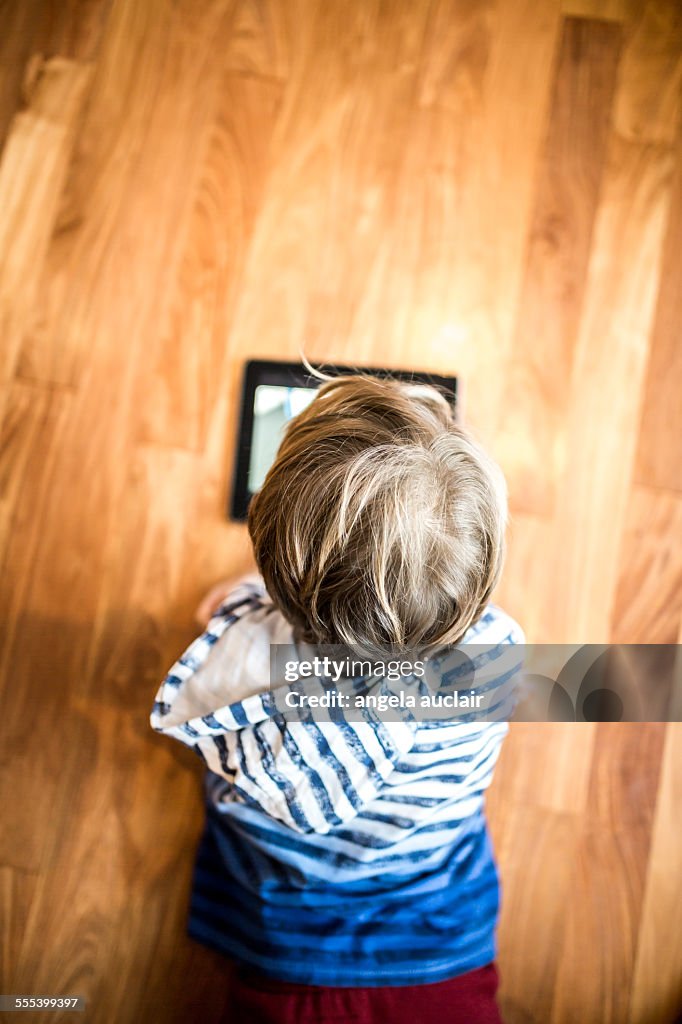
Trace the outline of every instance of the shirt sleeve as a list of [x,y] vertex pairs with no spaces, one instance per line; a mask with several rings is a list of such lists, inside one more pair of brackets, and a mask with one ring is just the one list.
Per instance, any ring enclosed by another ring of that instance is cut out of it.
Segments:
[[400,759],[413,745],[413,731],[407,723],[357,722],[288,722],[275,718],[246,729],[201,741],[201,751],[210,769],[231,783],[231,791],[224,790],[222,795],[258,808],[299,833],[323,833],[349,822],[378,795]]
[[226,781],[220,792],[221,801],[241,803],[256,808],[298,832],[326,832],[353,819],[378,794],[400,758],[413,746],[415,725],[404,721],[384,722],[374,710],[365,709],[351,720],[319,721],[310,713],[304,720],[289,720],[273,707],[269,689],[269,658],[271,642],[284,642],[291,628],[272,606],[260,576],[241,580],[213,616],[205,632],[192,643],[167,674],[156,696],[149,722],[154,730],[190,746],[202,758],[211,772]]

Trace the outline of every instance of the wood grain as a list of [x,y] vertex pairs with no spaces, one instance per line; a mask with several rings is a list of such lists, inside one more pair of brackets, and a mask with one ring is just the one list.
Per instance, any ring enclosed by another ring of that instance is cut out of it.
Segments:
[[[628,479],[622,468],[632,466],[637,437],[637,413],[641,400],[656,290],[660,271],[660,255],[668,207],[672,165],[668,150],[626,142],[613,138],[609,155],[609,171],[602,193],[592,255],[592,266],[570,383],[572,399],[566,425],[564,467],[556,520],[555,571],[561,582],[566,618],[557,620],[558,640],[595,642],[608,635],[619,549],[626,514]],[[625,274],[621,254],[624,250],[632,254]]]
[[512,510],[550,516],[555,508],[557,483],[562,472],[565,443],[563,432],[569,400],[565,384],[571,373],[606,149],[622,33],[617,25],[569,17],[564,22],[557,63],[546,138],[538,174],[513,350],[507,371],[509,390],[514,399],[501,415],[498,446],[513,483],[510,494]]
[[645,0],[645,2],[631,4],[625,22],[628,44],[624,54],[621,74],[627,86],[619,91],[614,112],[614,127],[622,137],[636,140],[674,142],[680,113],[680,92],[682,84],[682,9],[676,0]]
[[[532,642],[678,643],[682,640],[680,268],[682,193],[680,6],[673,0],[463,0],[459,2],[264,0],[73,0],[57,3],[0,5],[0,660],[0,986],[4,992],[79,991],[89,1000],[88,1023],[218,1024],[227,1014],[231,965],[184,933],[192,862],[202,820],[201,767],[189,752],[152,734],[147,717],[161,674],[194,636],[193,609],[208,586],[250,566],[245,527],[225,520],[244,360],[270,356],[429,369],[461,376],[465,419],[499,458],[508,477],[512,508],[506,573],[494,598],[517,617]],[[682,756],[678,723],[513,723],[487,803],[503,883],[499,952],[502,1009],[509,1024],[670,1024],[680,1009]],[[677,708],[682,716],[682,662],[678,659]]]
[[[449,366],[462,377],[465,416],[505,465],[507,453],[494,432],[501,410],[507,414],[513,405],[508,376],[498,372],[512,341],[530,212],[533,203],[537,160],[546,127],[548,95],[553,77],[556,40],[560,26],[558,8],[554,5],[529,2],[497,5],[486,22],[490,36],[484,73],[472,65],[477,48],[461,53],[458,63],[471,62],[470,76],[481,82],[464,111],[457,112],[441,106],[440,94],[434,94],[429,131],[436,134],[408,150],[413,172],[405,171],[405,211],[415,218],[416,196],[423,194],[423,224],[420,251],[411,272],[415,282],[405,336],[405,357],[409,358],[412,336],[428,339],[422,358],[432,366]],[[397,286],[395,302],[403,301]]]
[[39,0],[27,0],[21,3],[4,3],[0,9],[0,66],[3,70],[0,80],[0,145],[4,144],[13,118],[19,109],[25,106],[27,73],[56,57],[67,58],[75,62],[87,64],[96,61],[99,45],[112,0],[90,0],[86,3],[75,0],[59,3],[58,10],[54,10],[55,4]]
[[[513,1024],[550,1020],[560,962],[558,954],[566,927],[565,908],[574,897],[572,865],[575,861],[579,826],[576,816],[541,810],[532,806],[513,805],[509,810],[510,825],[505,832],[493,831],[503,881],[501,922],[499,930],[501,987],[500,1006],[504,1021]],[[522,834],[532,837],[526,848],[526,860],[522,862],[515,849],[515,837]],[[513,967],[513,957],[504,955],[504,950],[523,950],[524,970],[522,974]],[[532,898],[529,898],[528,882],[521,879],[532,879]]]
[[[171,304],[148,360],[138,376],[140,433],[142,440],[201,451],[207,443],[208,418],[214,407],[217,392],[223,382],[226,342],[245,262],[270,165],[269,145],[281,96],[281,87],[272,81],[229,73],[220,81],[218,105],[207,135],[201,161],[201,176],[193,193],[193,207],[187,218],[186,235]],[[244,167],[258,168],[258,173],[245,175]]]
[[567,902],[566,919],[553,1000],[552,1021],[580,1022],[589,1018],[598,1004],[603,1024],[620,1024],[628,1016],[656,802],[666,726],[658,723],[599,723],[596,730],[588,799],[572,868],[571,890],[581,893],[581,900]]
[[27,107],[15,115],[0,163],[0,249],[2,256],[0,267],[0,329],[3,340],[0,380],[10,380],[14,374],[18,355],[25,332],[30,328],[39,269],[44,259],[55,219],[73,142],[92,72],[92,66],[59,56],[43,61],[39,56],[31,60],[26,76]]
[[74,394],[63,389],[43,388],[17,381],[4,387],[0,394],[5,409],[0,424],[0,568],[0,620],[3,625],[0,659],[0,694],[9,680],[6,659],[10,658],[17,624],[25,611],[25,600],[32,574],[26,571],[33,563],[43,527],[49,515],[54,467],[73,408]]
[[677,839],[682,801],[682,766],[680,758],[682,731],[680,721],[668,726],[649,861],[642,919],[635,967],[629,1024],[637,1024],[642,1020],[678,1020],[682,1002],[682,979],[677,952],[682,942],[682,930],[679,914],[667,919],[665,907],[679,906],[682,899],[682,866]]
[[659,289],[650,349],[636,458],[635,477],[637,483],[682,492],[682,458],[679,445],[660,444],[661,431],[678,438],[682,438],[682,404],[680,397],[682,386],[682,347],[680,341],[679,311],[682,306],[682,268],[679,255],[682,244],[682,124],[681,120],[677,149],[676,172],[672,188],[672,198],[663,253]]
[[634,486],[630,492],[626,524],[621,547],[619,577],[612,614],[611,630],[614,642],[635,643],[676,643],[682,615],[682,567],[677,556],[682,528],[682,495],[640,486]]

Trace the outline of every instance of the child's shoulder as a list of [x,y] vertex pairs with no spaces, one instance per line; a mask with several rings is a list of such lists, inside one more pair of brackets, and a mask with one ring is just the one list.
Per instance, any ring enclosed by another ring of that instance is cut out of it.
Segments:
[[487,644],[495,643],[524,644],[526,639],[523,629],[513,617],[497,605],[489,603],[480,616],[466,632],[460,643]]

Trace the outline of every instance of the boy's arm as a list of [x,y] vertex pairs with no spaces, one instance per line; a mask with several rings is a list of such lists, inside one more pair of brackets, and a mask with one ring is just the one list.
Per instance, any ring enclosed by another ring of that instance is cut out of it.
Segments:
[[200,603],[195,612],[195,620],[204,630],[223,604],[235,593],[239,593],[243,586],[247,586],[252,589],[266,594],[265,583],[255,567],[251,570],[235,576],[227,580],[220,581],[209,590]]

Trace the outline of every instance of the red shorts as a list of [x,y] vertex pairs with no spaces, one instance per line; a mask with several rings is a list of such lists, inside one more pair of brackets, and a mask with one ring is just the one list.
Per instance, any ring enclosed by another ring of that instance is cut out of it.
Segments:
[[230,1011],[225,1024],[315,1024],[416,1024],[503,1024],[495,998],[498,985],[498,973],[495,963],[445,981],[414,986],[380,987],[332,987],[297,984],[274,980],[246,970],[236,970],[233,976]]

